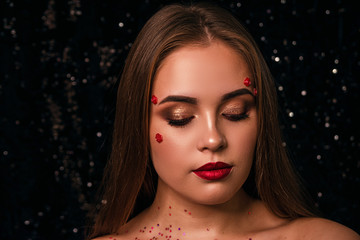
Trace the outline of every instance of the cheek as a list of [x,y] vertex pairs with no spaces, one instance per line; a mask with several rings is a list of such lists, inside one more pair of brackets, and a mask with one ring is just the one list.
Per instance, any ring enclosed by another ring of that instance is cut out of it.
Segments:
[[256,127],[250,127],[246,129],[245,129],[239,133],[235,136],[233,136],[234,140],[233,142],[237,144],[239,148],[246,152],[253,153],[256,144],[257,138],[257,131]]
[[[165,126],[161,128],[150,129],[150,138],[151,156],[153,163],[154,167],[156,171],[160,177],[169,175],[170,176],[174,176],[180,171],[175,171],[186,167],[186,159],[183,159],[185,153],[190,151],[190,150],[187,144],[190,142],[183,139],[184,135],[180,140],[179,134]],[[161,141],[159,141],[159,134],[161,134]]]
[[246,127],[242,127],[236,130],[232,129],[228,129],[226,134],[227,138],[228,146],[230,153],[236,159],[241,160],[242,164],[247,164],[251,165],[253,158],[254,153],[257,140],[257,127],[256,122],[250,122]]
[[[162,132],[160,133],[153,133],[151,136],[153,139],[150,140],[151,152],[151,156],[153,160],[154,164],[159,165],[162,161],[164,165],[165,164],[171,162],[171,158],[169,158],[172,154],[174,150],[172,147],[172,140],[166,133]],[[164,160],[168,159],[167,160],[167,161]],[[161,137],[158,136],[160,135]]]

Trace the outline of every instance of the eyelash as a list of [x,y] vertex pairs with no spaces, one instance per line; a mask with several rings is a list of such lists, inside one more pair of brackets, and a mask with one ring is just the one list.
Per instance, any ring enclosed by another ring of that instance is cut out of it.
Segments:
[[[191,122],[194,117],[195,116],[191,116],[191,117],[175,120],[176,119],[168,119],[168,123],[170,126],[179,127],[184,127],[189,123]],[[246,113],[242,113],[244,114],[222,114],[227,120],[235,122],[245,119],[246,119],[250,116]]]
[[186,125],[191,122],[191,120],[195,117],[193,116],[190,117],[176,120],[174,119],[168,119],[168,124],[171,126],[180,127],[184,127]]
[[245,119],[246,119],[250,116],[246,113],[238,114],[227,114],[223,113],[222,115],[227,119],[231,121],[235,121],[233,122],[239,121]]

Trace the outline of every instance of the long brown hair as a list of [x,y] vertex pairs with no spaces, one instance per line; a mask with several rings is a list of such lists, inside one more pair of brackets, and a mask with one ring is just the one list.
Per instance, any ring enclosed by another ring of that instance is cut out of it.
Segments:
[[240,54],[246,61],[253,77],[257,91],[258,130],[259,134],[256,147],[253,169],[246,183],[246,190],[249,194],[262,200],[270,210],[280,217],[289,218],[295,218],[303,216],[314,216],[312,206],[307,203],[304,191],[282,144],[282,139],[277,116],[278,110],[276,91],[272,77],[265,61],[254,40],[243,26],[230,13],[218,7],[205,4],[198,4],[187,6],[177,4],[166,6],[159,11],[148,21],[140,32],[129,53],[119,84],[111,155],[105,170],[103,182],[103,203],[100,208],[90,235],[92,237],[116,232],[123,225],[134,215],[152,203],[156,190],[157,176],[152,166],[149,154],[149,103],[153,79],[160,64],[167,56],[180,47],[188,45],[208,45],[215,39],[227,44]]

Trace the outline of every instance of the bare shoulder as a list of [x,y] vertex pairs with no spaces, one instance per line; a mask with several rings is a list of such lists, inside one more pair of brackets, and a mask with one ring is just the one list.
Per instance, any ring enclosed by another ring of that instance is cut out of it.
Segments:
[[138,226],[141,225],[145,225],[143,224],[142,224],[144,212],[146,212],[145,209],[144,211],[132,219],[124,225],[119,228],[115,233],[108,235],[106,235],[92,239],[93,240],[122,240],[137,239],[138,235],[137,236],[139,230]]
[[145,210],[139,214],[124,225],[119,227],[120,228],[116,231],[117,232],[112,234],[101,236],[90,240],[122,240],[137,239],[138,235],[137,235],[139,230],[138,226],[143,225],[144,214],[148,211],[146,210]]
[[293,229],[299,239],[314,239],[318,240],[323,239],[329,240],[333,239],[339,240],[337,239],[348,240],[360,240],[360,235],[351,229],[337,222],[322,218],[301,218],[294,220],[291,224]]

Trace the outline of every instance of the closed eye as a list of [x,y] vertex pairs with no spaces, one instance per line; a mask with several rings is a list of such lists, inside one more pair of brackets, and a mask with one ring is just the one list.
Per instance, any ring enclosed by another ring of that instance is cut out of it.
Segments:
[[239,121],[247,118],[250,116],[246,113],[238,114],[229,114],[223,113],[222,115],[227,119],[231,121],[236,121],[234,122]]
[[191,116],[191,117],[180,119],[167,119],[168,123],[170,126],[179,127],[183,127],[187,125],[187,124],[191,122],[194,117],[195,116]]

